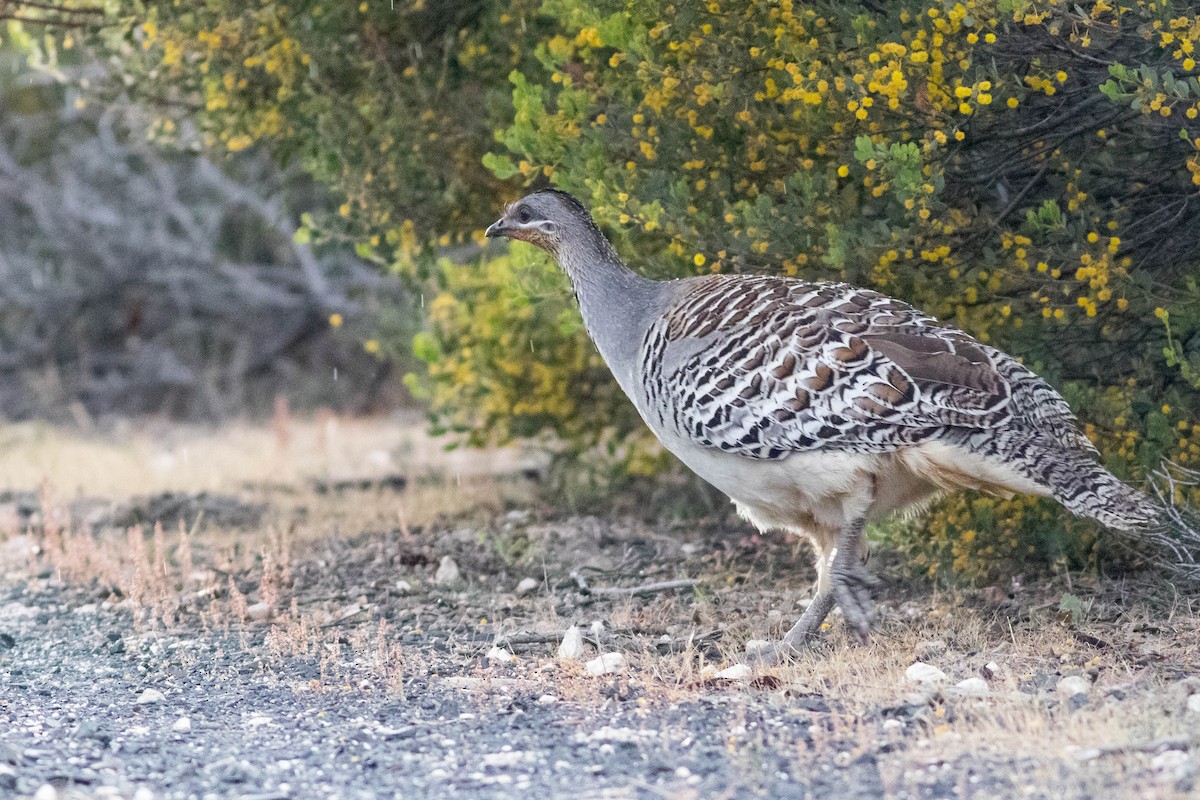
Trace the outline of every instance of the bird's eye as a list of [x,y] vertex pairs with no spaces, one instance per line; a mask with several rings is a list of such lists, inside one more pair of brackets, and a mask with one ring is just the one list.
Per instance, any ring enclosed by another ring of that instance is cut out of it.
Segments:
[[526,205],[518,209],[517,215],[518,221],[524,224],[529,223],[532,218],[532,212]]

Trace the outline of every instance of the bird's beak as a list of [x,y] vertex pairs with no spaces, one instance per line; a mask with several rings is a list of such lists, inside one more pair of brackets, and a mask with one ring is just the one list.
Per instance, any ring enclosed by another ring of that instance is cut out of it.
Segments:
[[494,238],[506,235],[510,229],[505,225],[505,220],[501,218],[487,228],[485,233],[488,238]]

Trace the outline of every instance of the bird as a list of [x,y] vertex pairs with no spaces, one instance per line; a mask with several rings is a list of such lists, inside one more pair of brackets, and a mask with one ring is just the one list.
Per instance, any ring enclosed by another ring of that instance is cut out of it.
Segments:
[[866,570],[865,524],[892,514],[920,509],[949,492],[966,489],[1002,496],[1026,494],[1053,498],[1075,514],[1166,550],[1178,576],[1200,578],[1200,536],[1194,513],[1128,485],[1106,470],[1066,401],[1048,383],[1015,358],[893,297],[848,284],[766,275],[712,274],[665,281],[647,279],[629,268],[579,199],[559,189],[542,189],[510,204],[485,234],[528,243],[549,252],[571,281],[587,331],[618,383],[662,445],[699,476],[730,497],[740,515],[762,531],[778,530],[807,538],[814,548],[817,576],[814,598],[782,640],[755,652],[757,661],[770,663],[797,654],[812,643],[835,605],[856,637],[868,641],[877,579]]

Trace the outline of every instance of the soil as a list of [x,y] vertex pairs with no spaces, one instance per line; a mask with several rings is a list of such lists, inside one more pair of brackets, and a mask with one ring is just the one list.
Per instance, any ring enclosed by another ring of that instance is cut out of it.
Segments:
[[[1073,580],[1068,604],[1062,581],[1011,589],[940,591],[882,559],[881,619],[871,646],[858,646],[833,621],[825,641],[797,665],[745,675],[721,671],[748,639],[778,636],[801,608],[812,578],[804,547],[727,523],[651,524],[628,518],[558,517],[519,509],[482,522],[455,520],[424,528],[362,531],[278,547],[234,569],[206,549],[201,531],[186,558],[177,544],[125,582],[68,568],[71,548],[126,545],[100,531],[69,541],[57,557],[44,534],[15,536],[0,547],[0,797],[229,798],[778,798],[1191,797],[1198,760],[1193,711],[1196,627],[1189,608],[1167,590]],[[699,579],[696,587],[616,596],[600,591],[685,578]],[[557,658],[558,639],[573,624],[585,633],[582,660]],[[918,659],[946,672],[946,681],[920,685],[902,675]],[[603,653],[621,653],[626,665],[612,674],[590,675],[586,663]],[[983,674],[991,687],[986,697],[969,697],[953,683]],[[1063,677],[1082,677],[1089,690],[1080,698],[1057,689]]]

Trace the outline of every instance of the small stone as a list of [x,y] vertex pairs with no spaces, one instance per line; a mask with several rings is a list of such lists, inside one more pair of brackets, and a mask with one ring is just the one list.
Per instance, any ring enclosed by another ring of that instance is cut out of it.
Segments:
[[1057,683],[1056,690],[1059,695],[1065,699],[1080,695],[1086,696],[1090,688],[1089,682],[1080,676],[1071,675],[1063,678]]
[[1186,705],[1188,713],[1200,714],[1200,694],[1192,694],[1187,698]]
[[178,718],[172,726],[172,731],[179,733],[187,733],[191,731],[192,727],[190,719],[187,716]]
[[540,705],[551,705],[557,703],[558,699],[555,695],[545,694],[537,698],[536,702]]
[[989,694],[990,690],[987,681],[982,678],[976,677],[971,677],[957,683],[954,687],[962,694],[968,696],[985,696]]
[[154,792],[148,788],[143,786],[138,788],[134,793],[133,800],[154,800]]
[[501,663],[510,663],[516,660],[515,656],[507,650],[498,646],[493,646],[485,656],[489,661],[493,661]]
[[903,730],[905,726],[904,722],[895,718],[888,718],[882,724],[882,730],[889,733]]
[[7,764],[0,764],[0,789],[10,791],[14,791],[17,785],[17,773],[12,767]]
[[988,680],[992,680],[998,676],[1000,672],[1000,667],[996,662],[992,661],[980,668],[980,672],[983,677]]
[[565,633],[558,649],[558,660],[577,660],[583,657],[584,651],[582,635],[577,626],[572,625]]
[[149,705],[165,701],[165,696],[160,690],[149,688],[143,691],[137,700],[137,704],[142,705]]
[[622,671],[625,665],[625,658],[621,653],[612,652],[603,654],[597,658],[586,662],[586,668],[589,673],[596,676],[615,673]]
[[715,673],[715,678],[737,681],[749,680],[753,671],[745,664],[736,664]]
[[394,583],[394,590],[399,594],[404,595],[411,594],[413,590],[412,585],[407,580],[399,579]]
[[33,795],[34,800],[57,800],[58,796],[58,791],[52,784],[46,783],[41,786]]
[[253,621],[265,621],[271,617],[273,609],[270,604],[265,602],[258,602],[248,607],[246,612],[249,619]]
[[905,673],[905,677],[910,681],[916,683],[934,683],[946,681],[947,676],[943,671],[933,665],[918,661],[908,667]]
[[441,560],[438,568],[435,574],[435,582],[437,585],[444,586],[456,584],[461,581],[461,573],[459,568],[455,561],[449,556],[445,556]]
[[516,593],[519,595],[527,595],[536,592],[541,583],[538,580],[531,577],[528,577],[521,580],[516,587]]
[[772,643],[767,640],[757,639],[746,640],[744,647],[746,653],[750,653],[770,647]]
[[96,614],[98,610],[98,605],[95,603],[90,603],[81,605],[75,608],[73,614],[86,615]]

